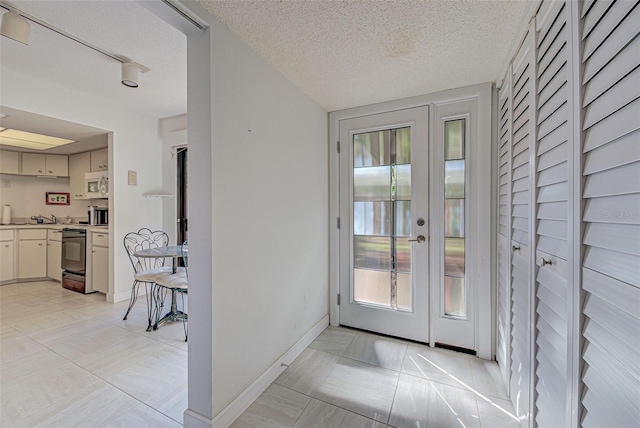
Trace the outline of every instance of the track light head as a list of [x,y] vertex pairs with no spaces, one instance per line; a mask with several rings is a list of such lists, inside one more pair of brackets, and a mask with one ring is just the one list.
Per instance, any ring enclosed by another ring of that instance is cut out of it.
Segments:
[[0,30],[0,34],[6,37],[10,38],[26,45],[29,45],[30,29],[29,21],[17,13],[10,10],[3,15],[2,18]]
[[121,77],[122,77],[121,83],[127,87],[136,88],[138,87],[138,74],[139,68],[135,63],[127,62],[123,62],[122,67]]

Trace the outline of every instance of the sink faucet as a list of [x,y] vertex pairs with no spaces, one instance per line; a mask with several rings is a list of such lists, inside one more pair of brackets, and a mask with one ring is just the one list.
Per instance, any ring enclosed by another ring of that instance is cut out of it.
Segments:
[[51,213],[51,218],[46,217],[39,214],[36,218],[36,216],[31,216],[31,220],[36,220],[38,223],[43,222],[43,219],[49,220],[52,224],[56,224],[57,222],[57,221],[56,217],[52,214]]

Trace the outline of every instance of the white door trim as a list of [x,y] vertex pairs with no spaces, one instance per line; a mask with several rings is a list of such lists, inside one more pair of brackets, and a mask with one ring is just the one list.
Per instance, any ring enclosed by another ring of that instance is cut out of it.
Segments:
[[[329,240],[330,282],[329,286],[330,318],[331,325],[339,326],[339,309],[337,298],[339,291],[339,264],[340,260],[338,219],[340,215],[339,158],[337,151],[337,144],[339,140],[339,120],[423,106],[432,106],[429,111],[434,111],[437,106],[476,99],[476,128],[472,132],[471,138],[478,143],[475,156],[477,173],[473,177],[474,192],[479,192],[473,201],[477,206],[475,224],[485,225],[477,230],[476,242],[473,246],[474,256],[470,259],[474,266],[473,282],[477,283],[475,349],[478,356],[485,359],[493,359],[495,355],[493,323],[495,312],[493,302],[496,290],[491,273],[494,268],[491,250],[495,237],[491,233],[491,199],[493,190],[491,186],[492,126],[492,83],[486,83],[477,85],[360,107],[329,113],[329,203],[330,233]],[[434,137],[434,115],[430,113],[430,140]],[[479,308],[492,308],[485,311]]]

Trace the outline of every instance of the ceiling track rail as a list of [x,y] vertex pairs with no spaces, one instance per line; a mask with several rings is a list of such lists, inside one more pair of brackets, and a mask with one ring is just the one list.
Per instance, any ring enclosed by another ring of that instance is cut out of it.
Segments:
[[127,58],[119,56],[106,51],[94,45],[80,39],[75,36],[25,12],[14,6],[6,3],[4,1],[0,1],[0,7],[1,7],[10,11],[14,11],[30,21],[61,35],[65,37],[89,48],[121,63],[132,62]]
[[191,15],[184,7],[180,5],[180,3],[174,0],[162,0],[162,2],[189,22],[199,30],[202,31],[206,30],[209,26],[205,23],[202,23]]

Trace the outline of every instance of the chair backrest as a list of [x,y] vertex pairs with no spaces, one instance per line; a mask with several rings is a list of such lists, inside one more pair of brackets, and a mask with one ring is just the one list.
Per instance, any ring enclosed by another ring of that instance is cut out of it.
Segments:
[[131,232],[126,234],[124,238],[124,246],[131,262],[135,273],[164,266],[165,258],[150,258],[136,257],[134,254],[139,251],[147,249],[167,246],[169,242],[169,238],[166,232],[162,231],[152,231],[147,228],[143,228],[136,232]]
[[185,272],[188,279],[188,240],[185,240],[182,245],[181,249],[183,262],[184,262]]

